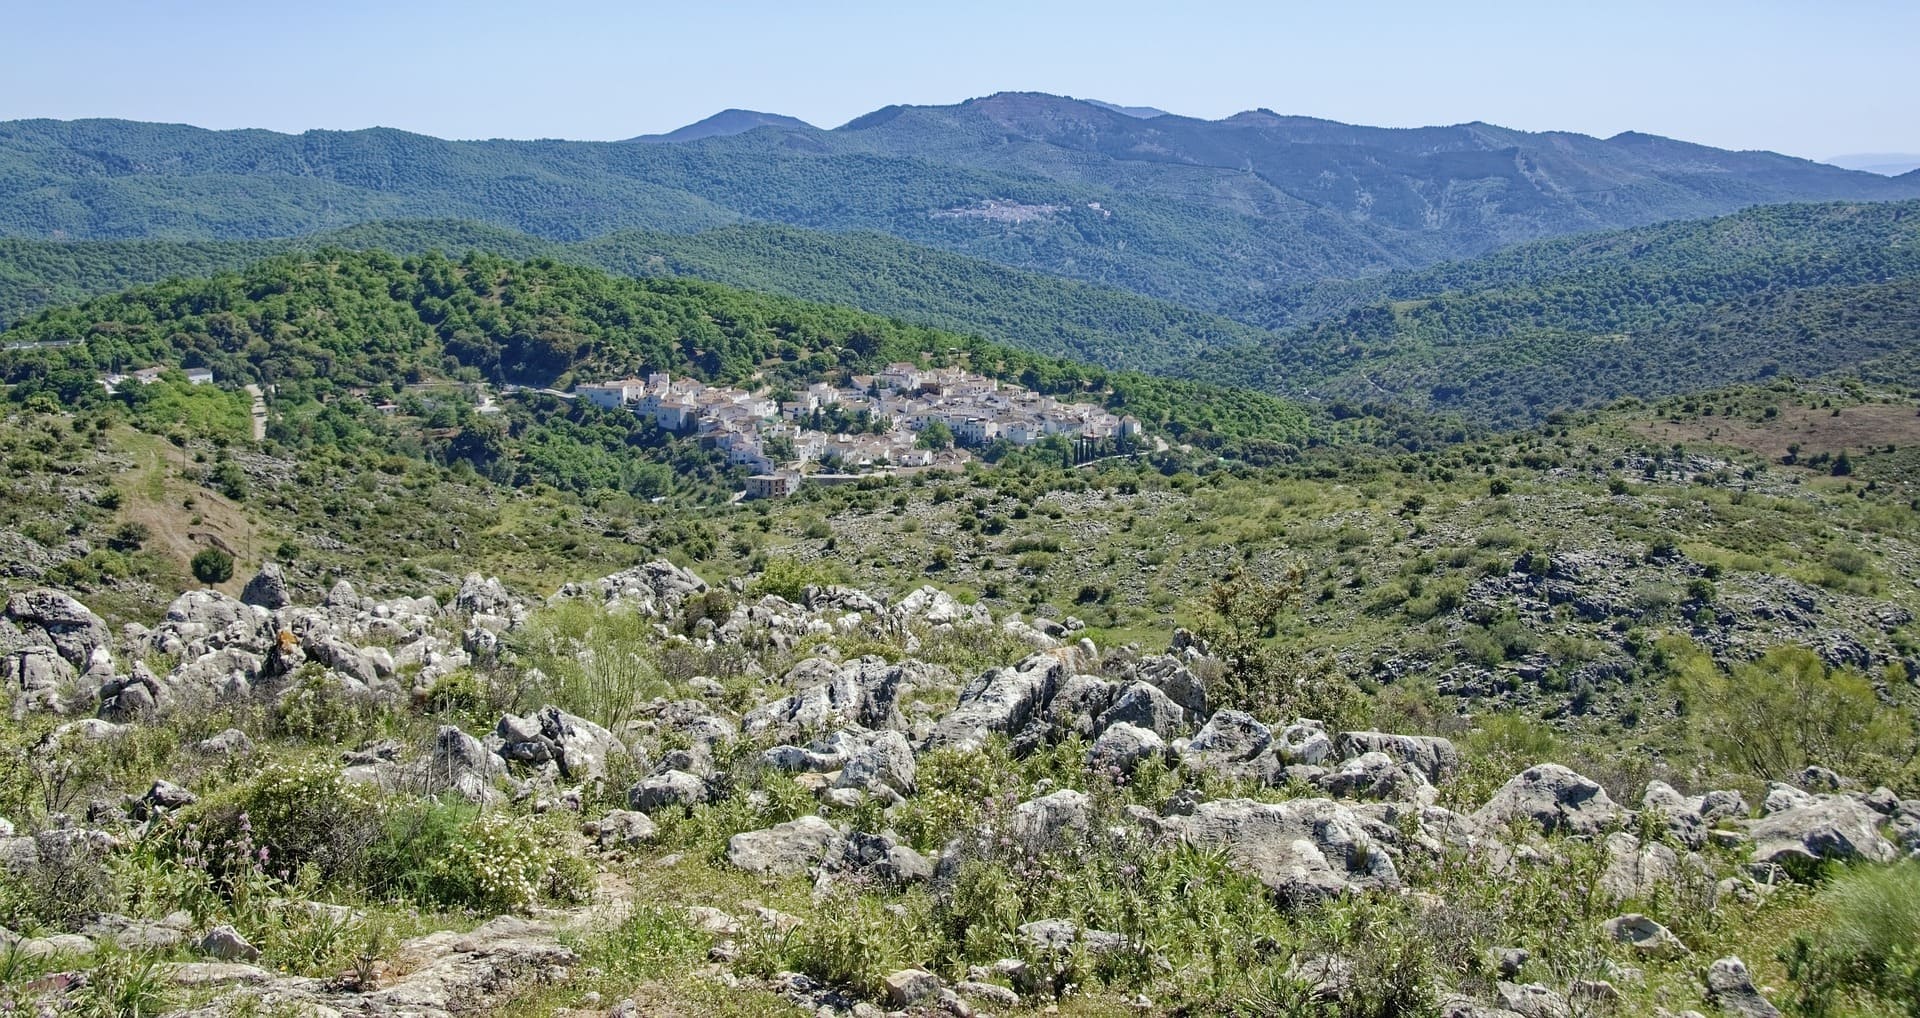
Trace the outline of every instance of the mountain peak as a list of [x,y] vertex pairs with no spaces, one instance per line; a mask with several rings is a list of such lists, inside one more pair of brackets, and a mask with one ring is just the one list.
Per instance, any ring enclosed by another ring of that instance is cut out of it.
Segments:
[[730,108],[665,134],[643,135],[627,140],[635,142],[658,143],[681,143],[716,137],[724,137],[743,133],[763,127],[773,127],[785,130],[816,130],[813,126],[802,120],[789,116],[735,108]]

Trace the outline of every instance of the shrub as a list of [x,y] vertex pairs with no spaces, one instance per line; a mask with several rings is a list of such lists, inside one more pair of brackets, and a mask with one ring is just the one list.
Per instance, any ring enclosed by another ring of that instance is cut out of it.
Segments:
[[99,912],[115,910],[119,904],[105,848],[86,837],[64,837],[58,831],[36,839],[36,855],[32,865],[0,875],[0,925],[14,929],[47,929],[72,933]]
[[1820,892],[1818,902],[1826,907],[1827,916],[1817,931],[1797,933],[1780,955],[1796,985],[1798,1011],[1812,1017],[1857,1013],[1842,1002],[1869,996],[1887,1008],[1860,1008],[1859,1013],[1888,1013],[1920,1018],[1920,863],[1909,860],[1887,867],[1861,867],[1842,874]]
[[[219,846],[247,843],[264,852],[265,869],[289,879],[310,865],[322,880],[363,887],[368,873],[368,852],[383,830],[379,798],[372,790],[344,781],[338,769],[321,763],[273,766],[246,783],[213,794],[179,815],[186,824],[179,850],[189,851],[204,847],[217,863]],[[215,874],[232,879],[238,874]]]
[[1698,649],[1673,651],[1675,681],[1699,743],[1729,768],[1762,780],[1784,780],[1812,762],[1873,784],[1890,779],[1913,749],[1913,725],[1903,712],[1883,708],[1868,677],[1850,669],[1830,669],[1811,649],[1795,646],[1780,646],[1768,651],[1758,662],[1740,663],[1722,671]]

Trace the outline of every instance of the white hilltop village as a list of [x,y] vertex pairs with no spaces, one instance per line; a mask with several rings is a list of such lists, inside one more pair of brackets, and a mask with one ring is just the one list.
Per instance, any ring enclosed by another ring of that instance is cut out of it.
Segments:
[[[910,363],[892,363],[874,375],[854,375],[846,388],[818,382],[794,393],[792,401],[776,402],[770,392],[757,393],[654,372],[645,378],[577,384],[574,396],[609,409],[623,409],[654,420],[663,429],[696,435],[727,453],[730,462],[751,469],[747,497],[781,497],[795,493],[805,479],[834,484],[862,472],[958,467],[973,457],[968,451],[1003,441],[1015,446],[1029,446],[1055,434],[1089,447],[1102,442],[1124,447],[1141,438],[1141,423],[1131,415],[1117,416],[1095,404],[1066,402],[957,368],[923,368]],[[937,422],[950,432],[955,448],[931,448],[920,441],[922,431]]]

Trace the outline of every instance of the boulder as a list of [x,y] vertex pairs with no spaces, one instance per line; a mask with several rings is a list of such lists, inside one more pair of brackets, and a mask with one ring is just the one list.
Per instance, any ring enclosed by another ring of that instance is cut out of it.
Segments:
[[1284,729],[1275,745],[1276,757],[1286,765],[1298,765],[1317,766],[1326,762],[1334,755],[1334,745],[1331,738],[1318,723],[1302,720]]
[[742,720],[742,731],[751,736],[769,735],[789,740],[838,727],[856,726],[865,728],[903,730],[906,726],[897,706],[900,696],[906,689],[940,683],[945,677],[944,670],[914,661],[893,665],[874,655],[836,667],[813,658],[789,672],[789,680],[797,686],[795,693],[753,709]]
[[1707,998],[1723,1011],[1744,1018],[1779,1018],[1781,1012],[1759,993],[1747,968],[1738,957],[1725,957],[1712,962],[1707,974]]
[[1187,718],[1201,718],[1209,715],[1205,683],[1179,654],[1171,653],[1143,658],[1131,669],[1132,675],[1157,687],[1185,712]]
[[216,756],[231,757],[245,755],[253,751],[253,741],[242,731],[235,728],[228,728],[217,734],[194,744],[193,748],[195,752],[204,756]]
[[1063,790],[1015,805],[1009,820],[1009,834],[1022,845],[1034,851],[1044,850],[1059,845],[1070,836],[1084,834],[1088,829],[1091,813],[1091,800],[1085,793],[1074,790]]
[[1515,821],[1532,822],[1548,832],[1587,836],[1598,835],[1621,820],[1621,811],[1599,785],[1561,765],[1542,764],[1522,772],[1498,789],[1488,803],[1473,815],[1475,822],[1484,830],[1497,829]]
[[495,733],[501,744],[499,752],[504,759],[536,765],[553,762],[561,777],[571,781],[590,784],[603,783],[609,775],[609,762],[629,756],[628,749],[612,733],[595,723],[547,705],[529,717],[503,716],[496,726]]
[[1418,768],[1398,762],[1383,752],[1371,751],[1342,762],[1337,768],[1318,777],[1313,782],[1332,796],[1416,803],[1429,806],[1437,799],[1438,793]]
[[1753,862],[1780,864],[1818,860],[1893,862],[1901,852],[1878,832],[1884,817],[1853,798],[1841,794],[1809,797],[1793,806],[1772,811],[1752,824],[1749,830],[1753,843]]
[[1055,737],[1062,738],[1073,735],[1088,739],[1094,739],[1100,732],[1100,720],[1113,704],[1116,688],[1106,680],[1092,675],[1078,674],[1066,679],[1049,702],[1046,712],[1046,719]]
[[255,961],[261,956],[259,950],[251,944],[231,925],[222,924],[212,928],[196,945],[202,953],[223,961]]
[[842,855],[846,842],[834,826],[820,817],[810,815],[763,830],[738,834],[729,839],[727,853],[728,861],[739,869],[764,875],[785,876],[801,874],[823,862]]
[[903,620],[918,620],[934,626],[948,626],[960,623],[984,624],[990,621],[990,616],[984,607],[977,605],[963,605],[950,594],[931,586],[924,586],[903,597],[891,607],[892,614]]
[[833,787],[879,793],[884,788],[903,796],[910,796],[916,792],[917,766],[911,745],[904,734],[890,730],[859,735],[840,733],[849,749]]
[[14,694],[13,710],[16,716],[31,712],[64,713],[79,691],[79,673],[57,649],[48,645],[36,645],[18,649],[7,655],[4,665],[4,681]]
[[1440,737],[1405,735],[1367,731],[1341,732],[1334,740],[1334,754],[1340,759],[1350,759],[1372,752],[1383,753],[1394,760],[1417,768],[1430,783],[1440,783],[1459,767],[1459,753],[1450,741]]
[[1564,997],[1541,984],[1517,984],[1503,981],[1496,984],[1496,994],[1500,1007],[1509,1012],[1528,1018],[1572,1018],[1572,1009]]
[[1182,765],[1192,770],[1205,771],[1240,779],[1273,782],[1280,768],[1274,754],[1272,733],[1267,727],[1242,711],[1227,709],[1216,712],[1180,752]]
[[1036,654],[1011,667],[991,669],[974,680],[961,693],[955,709],[938,722],[926,742],[926,748],[951,747],[970,750],[979,748],[990,735],[1001,734],[1014,738],[1017,745],[1023,741],[1037,742],[1039,733],[1027,731],[1038,720],[1044,730],[1043,712],[1068,673],[1064,651]]
[[1114,724],[1124,723],[1150,731],[1164,740],[1179,734],[1186,727],[1185,712],[1159,688],[1146,682],[1135,682],[1118,692],[1111,707],[1099,717],[1095,727],[1102,731]]
[[712,789],[704,779],[682,770],[670,769],[646,777],[629,789],[627,797],[630,809],[649,814],[670,807],[690,808],[712,800]]
[[1643,843],[1633,835],[1623,831],[1607,834],[1604,845],[1609,859],[1599,881],[1600,890],[1616,900],[1650,897],[1662,884],[1671,883],[1679,874],[1680,861],[1673,849],[1659,842]]
[[1137,765],[1150,758],[1164,756],[1167,746],[1154,731],[1123,721],[1106,726],[1087,753],[1087,766],[1092,770],[1110,770],[1125,775],[1131,775]]
[[191,590],[182,594],[169,604],[165,617],[150,635],[149,641],[158,651],[190,657],[229,648],[262,655],[270,646],[274,633],[268,612],[214,590]]
[[1262,881],[1285,901],[1302,901],[1329,898],[1348,890],[1396,889],[1401,885],[1394,863],[1382,844],[1370,835],[1362,817],[1331,799],[1298,799],[1277,803],[1233,799],[1201,803],[1189,814],[1162,818],[1167,830],[1193,845],[1225,847],[1235,868]]
[[505,763],[477,739],[452,726],[442,726],[437,730],[429,753],[416,768],[420,782],[427,795],[449,790],[472,802],[482,803],[494,800],[499,794],[493,785],[505,772]]
[[894,1009],[906,1009],[939,995],[942,986],[938,977],[922,969],[915,968],[895,972],[885,977],[883,981],[888,1002]]
[[1641,914],[1629,913],[1608,919],[1603,925],[1604,932],[1615,942],[1628,945],[1640,956],[1652,959],[1670,960],[1685,956],[1690,953],[1680,939],[1664,926]]
[[598,821],[590,821],[582,826],[582,833],[594,841],[601,849],[631,848],[650,842],[657,835],[657,827],[651,819],[642,813],[629,810],[611,810]]
[[933,878],[935,868],[932,862],[909,846],[899,844],[885,835],[854,833],[849,837],[840,862],[847,868],[896,885],[923,883]]
[[7,599],[4,617],[20,629],[29,642],[51,646],[60,657],[77,669],[89,668],[95,649],[110,647],[111,633],[102,619],[79,601],[60,591],[42,588],[15,593]]
[[292,604],[292,599],[281,565],[270,561],[262,564],[261,568],[247,583],[243,589],[240,600],[245,604],[264,608],[270,611],[281,609]]

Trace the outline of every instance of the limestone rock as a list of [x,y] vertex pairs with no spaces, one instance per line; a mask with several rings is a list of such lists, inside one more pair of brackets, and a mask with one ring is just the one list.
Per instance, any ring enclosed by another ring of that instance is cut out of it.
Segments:
[[1179,734],[1186,726],[1185,711],[1156,686],[1143,682],[1135,682],[1118,692],[1111,707],[1100,716],[1096,724],[1097,729],[1103,731],[1111,725],[1125,723],[1149,731],[1164,740]]
[[1068,673],[1062,652],[1048,652],[1027,658],[1013,667],[992,669],[979,676],[962,691],[955,709],[937,723],[926,744],[927,748],[949,747],[976,749],[991,735],[1001,734],[1016,738],[1017,743],[1029,727],[1041,719],[1045,708]]
[[1773,810],[1752,824],[1750,832],[1754,844],[1752,858],[1757,863],[1783,864],[1798,860],[1860,860],[1879,863],[1892,862],[1900,856],[1899,850],[1879,833],[1882,816],[1854,799],[1840,794],[1806,798],[1789,807]]
[[1630,945],[1638,955],[1649,958],[1667,960],[1682,957],[1690,953],[1676,935],[1659,923],[1641,914],[1629,913],[1608,919],[1603,925],[1605,932],[1616,942]]
[[1725,1012],[1744,1018],[1779,1018],[1780,1011],[1762,996],[1754,984],[1747,968],[1738,957],[1728,957],[1715,960],[1707,970],[1707,995],[1709,1000]]
[[1131,775],[1136,766],[1146,760],[1165,755],[1166,745],[1154,731],[1123,721],[1108,725],[1088,750],[1087,765],[1091,770],[1115,770],[1122,774]]
[[214,926],[197,944],[198,949],[203,953],[223,961],[253,961],[259,958],[260,952],[235,930],[231,925]]
[[940,978],[924,970],[915,968],[899,971],[885,977],[884,983],[889,1004],[896,1009],[908,1008],[938,995],[941,989]]
[[292,599],[281,565],[273,562],[264,562],[260,569],[245,585],[240,598],[243,603],[264,608],[270,611],[281,609],[292,604]]
[[670,769],[646,777],[629,789],[627,798],[631,809],[648,814],[671,807],[689,808],[711,801],[712,789],[704,779],[682,770]]
[[1202,803],[1189,815],[1165,817],[1163,821],[1170,831],[1192,844],[1225,847],[1235,868],[1259,879],[1286,900],[1328,899],[1347,890],[1397,889],[1401,884],[1393,860],[1356,813],[1330,799],[1297,799],[1279,803],[1263,803],[1243,798]]
[[797,875],[844,852],[845,842],[838,830],[823,818],[809,815],[764,830],[740,833],[729,839],[727,854],[729,862],[737,868],[750,872],[775,876]]
[[1273,738],[1270,730],[1245,712],[1227,709],[1215,713],[1181,751],[1182,764],[1192,770],[1208,771],[1231,777],[1270,782],[1278,775],[1279,765],[1273,753]]
[[1020,843],[1034,850],[1041,850],[1060,844],[1064,839],[1088,829],[1091,813],[1091,800],[1085,793],[1075,790],[1061,790],[1014,806],[1009,823],[1009,834]]
[[1334,740],[1334,755],[1344,760],[1375,752],[1383,753],[1397,762],[1413,766],[1431,783],[1440,783],[1459,767],[1459,755],[1452,743],[1445,738],[1396,734],[1367,731],[1341,732]]
[[1498,789],[1489,802],[1472,816],[1481,829],[1498,828],[1517,819],[1537,824],[1547,832],[1591,836],[1601,833],[1620,819],[1620,810],[1599,785],[1561,765],[1542,764],[1522,772]]
[[15,593],[7,599],[4,617],[20,629],[30,642],[52,646],[60,657],[77,669],[85,669],[90,666],[95,649],[110,646],[111,634],[103,620],[83,604],[63,592],[42,588]]

